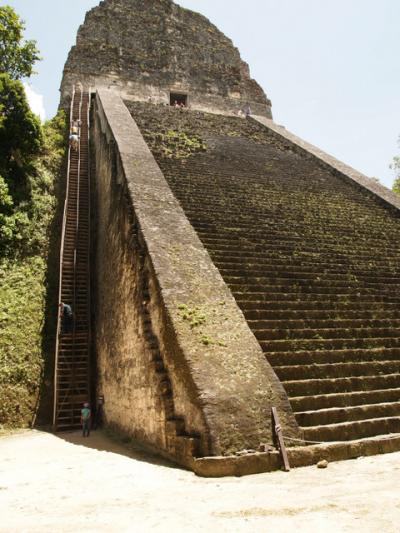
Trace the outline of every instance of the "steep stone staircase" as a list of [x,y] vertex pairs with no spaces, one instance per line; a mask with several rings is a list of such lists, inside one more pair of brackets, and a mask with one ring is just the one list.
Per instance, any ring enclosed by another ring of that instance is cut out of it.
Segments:
[[[306,441],[346,441],[371,437],[385,439],[390,434],[400,433],[400,251],[398,246],[400,235],[399,213],[386,207],[375,198],[329,172],[307,157],[296,154],[287,143],[280,143],[268,134],[268,130],[251,121],[131,103],[130,108],[172,189],[236,299],[265,354],[285,388]],[[170,140],[177,139],[176,131],[183,132],[189,140],[199,135],[208,148],[204,151],[180,150],[179,158],[174,158],[174,147]]]
[[70,120],[81,120],[79,144],[78,150],[69,149],[69,158],[67,185],[60,259],[60,282],[59,301],[72,306],[74,321],[72,331],[67,333],[62,330],[61,321],[59,317],[56,352],[53,426],[56,431],[75,429],[80,426],[80,413],[83,402],[89,401],[90,391],[90,313],[89,240],[90,208],[88,134],[89,93],[76,89],[72,99]]

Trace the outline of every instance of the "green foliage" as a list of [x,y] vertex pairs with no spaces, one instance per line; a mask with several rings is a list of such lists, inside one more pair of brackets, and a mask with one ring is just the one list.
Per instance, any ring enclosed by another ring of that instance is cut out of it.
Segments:
[[[395,174],[395,178],[392,187],[392,189],[395,193],[400,194],[400,156],[395,156],[390,166],[391,169],[394,170]],[[400,147],[400,138],[399,136],[398,143],[399,149]]]
[[0,429],[26,426],[31,422],[38,398],[43,365],[42,342],[42,328],[44,323],[46,262],[48,253],[50,227],[55,213],[56,201],[54,191],[54,184],[60,171],[68,143],[68,133],[65,116],[63,111],[42,126],[39,120],[30,110],[20,78],[31,74],[33,62],[39,58],[34,41],[22,43],[23,25],[13,10],[3,6],[0,10]]
[[[29,164],[25,166],[24,187],[19,188],[14,185],[14,199],[10,192],[10,186],[3,177],[0,181],[0,256],[16,257],[16,256],[37,254],[46,255],[48,243],[48,231],[55,207],[54,184],[54,179],[60,168],[65,152],[67,144],[67,126],[64,112],[59,112],[56,117],[45,123],[42,129],[40,150],[37,157],[30,159]],[[21,193],[21,188],[25,191],[25,195]]]
[[44,278],[46,266],[44,260],[38,256],[17,262],[4,260],[0,261],[0,413],[0,427],[15,427],[28,425],[31,420],[37,397],[43,364],[41,350],[41,333],[44,310]]
[[0,173],[8,186],[8,192],[16,206],[23,201],[28,201],[30,193],[28,176],[32,171],[31,165],[33,160],[40,152],[43,142],[40,120],[31,112],[26,96],[24,88],[19,78],[31,76],[34,62],[39,59],[38,52],[34,41],[23,41],[24,24],[12,8],[8,6],[0,7]]
[[60,111],[53,119],[46,122],[43,127],[43,138],[44,140],[40,156],[34,163],[34,174],[30,179],[31,200],[28,211],[29,215],[29,234],[28,247],[30,253],[39,253],[42,255],[46,255],[48,251],[48,233],[50,225],[56,205],[56,200],[54,192],[54,182],[60,170],[66,152],[68,132],[66,119],[64,111]]
[[48,251],[50,227],[55,212],[56,202],[54,191],[54,183],[60,171],[67,146],[67,128],[64,113],[59,113],[56,117],[43,126],[43,140],[39,155],[31,160],[27,181],[30,193],[29,199],[16,203],[10,194],[5,178],[0,178],[0,429],[26,426],[30,424],[36,406],[43,367],[42,340],[45,306],[45,286],[46,262]]
[[[395,179],[393,184],[392,189],[395,193],[400,194],[400,156],[395,156],[391,165],[389,167],[395,171]],[[400,138],[399,136],[398,145],[400,149]]]
[[0,176],[0,243],[3,247],[13,239],[13,229],[14,225],[13,216],[13,202],[11,197],[9,194],[9,189],[7,184],[2,176]]
[[19,211],[15,211],[12,197],[10,196],[8,186],[4,179],[0,175],[0,244],[2,245],[3,253],[16,243],[23,240],[24,231],[29,222],[25,212]]
[[9,6],[0,7],[0,73],[6,73],[13,79],[17,80],[23,77],[30,77],[33,71],[33,66],[36,61],[40,59],[38,50],[36,47],[36,42],[32,40],[27,41],[23,41],[23,32],[25,28],[24,24],[14,10]]
[[400,176],[397,176],[394,181],[392,187],[393,192],[400,195]]
[[13,206],[12,198],[9,194],[8,186],[2,176],[0,176],[0,212],[3,210],[7,210]]
[[14,190],[23,187],[26,174],[29,170],[32,159],[39,154],[43,143],[43,137],[40,122],[30,109],[22,83],[12,79],[6,74],[0,74],[0,104],[2,119],[0,126],[0,172],[9,184],[13,184]]
[[58,171],[62,160],[65,154],[65,149],[68,137],[67,124],[66,116],[64,111],[60,110],[54,118],[46,122],[43,127],[44,141],[42,156],[44,158],[46,166],[49,170],[54,170]]

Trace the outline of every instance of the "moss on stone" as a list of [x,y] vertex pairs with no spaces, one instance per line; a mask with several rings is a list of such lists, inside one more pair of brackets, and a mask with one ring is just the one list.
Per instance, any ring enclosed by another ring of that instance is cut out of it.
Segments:
[[185,159],[196,153],[207,150],[207,146],[198,135],[190,135],[183,131],[168,129],[170,130],[154,132],[147,130],[144,131],[143,135],[152,152],[163,158]]

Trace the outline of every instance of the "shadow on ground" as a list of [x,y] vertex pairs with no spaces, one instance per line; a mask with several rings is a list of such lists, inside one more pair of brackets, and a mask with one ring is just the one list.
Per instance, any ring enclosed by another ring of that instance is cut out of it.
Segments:
[[172,462],[157,455],[152,451],[145,448],[137,442],[130,440],[125,442],[116,436],[104,430],[97,430],[91,432],[89,437],[83,437],[81,431],[65,432],[55,434],[56,437],[75,445],[106,452],[113,453],[131,458],[137,461],[145,462],[153,465],[164,466],[169,468],[180,469],[181,467]]

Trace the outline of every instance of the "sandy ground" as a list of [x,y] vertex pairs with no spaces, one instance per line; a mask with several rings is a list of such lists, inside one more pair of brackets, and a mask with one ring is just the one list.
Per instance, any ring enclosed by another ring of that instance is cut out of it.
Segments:
[[273,532],[391,532],[400,533],[400,453],[391,454],[330,464],[326,470],[310,467],[293,470],[289,473],[277,472],[238,478],[205,479],[138,451],[130,451],[98,431],[85,440],[77,432],[59,437],[44,432],[30,431],[0,438],[0,532],[8,532],[154,532]]

